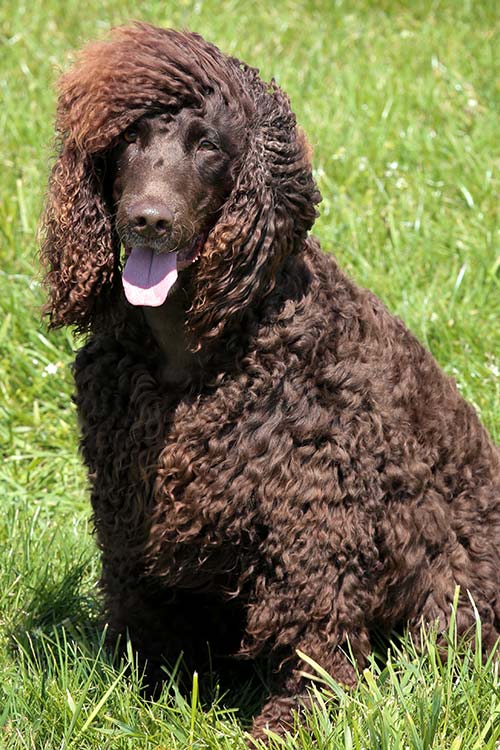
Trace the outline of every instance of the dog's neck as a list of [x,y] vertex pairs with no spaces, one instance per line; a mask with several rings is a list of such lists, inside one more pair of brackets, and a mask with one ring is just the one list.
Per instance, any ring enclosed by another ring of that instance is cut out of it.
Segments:
[[191,351],[188,345],[185,323],[186,317],[186,310],[189,304],[185,291],[180,287],[169,294],[164,304],[158,307],[143,307],[144,318],[152,333],[158,345],[160,352],[160,360],[157,375],[162,385],[179,388],[188,387],[194,380],[199,378],[202,364],[200,355]]

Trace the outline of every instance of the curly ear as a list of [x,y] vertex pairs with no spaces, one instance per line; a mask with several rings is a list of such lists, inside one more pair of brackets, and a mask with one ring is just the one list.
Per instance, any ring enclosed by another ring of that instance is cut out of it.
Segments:
[[261,292],[271,274],[269,252],[274,240],[275,230],[275,216],[274,201],[266,184],[261,161],[248,157],[220,219],[207,239],[204,253],[194,280],[193,305],[188,315],[189,325],[196,339],[216,337],[225,327],[231,318]]
[[41,250],[41,259],[47,269],[44,281],[49,291],[49,300],[43,311],[49,316],[51,327],[55,328],[74,323],[80,331],[88,330],[93,324],[99,312],[104,309],[113,288],[113,282],[118,269],[119,257],[110,214],[105,204],[100,177],[97,173],[93,156],[83,152],[72,144],[67,142],[52,170],[42,226],[44,237]]
[[[258,119],[251,128],[252,134],[249,140],[234,187],[220,218],[207,240],[194,283],[193,304],[188,316],[195,348],[200,348],[202,340],[216,337],[249,306],[260,301],[273,289],[277,272],[285,257],[302,249],[306,236],[316,217],[315,205],[321,200],[311,173],[308,147],[304,137],[298,130],[286,96],[276,85],[272,84],[261,92],[256,110]],[[255,84],[256,70],[246,69]]]

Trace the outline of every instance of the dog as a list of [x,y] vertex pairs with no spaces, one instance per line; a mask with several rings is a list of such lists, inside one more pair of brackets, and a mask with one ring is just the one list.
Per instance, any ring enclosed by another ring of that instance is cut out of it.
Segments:
[[42,252],[49,298],[46,310],[52,327],[73,325],[87,336],[74,365],[82,454],[89,473],[95,529],[102,558],[102,587],[105,615],[112,636],[129,636],[148,669],[149,680],[183,650],[190,665],[200,668],[209,641],[213,653],[251,659],[263,654],[276,674],[271,694],[254,722],[254,736],[289,727],[291,711],[308,697],[296,649],[308,654],[340,681],[352,686],[357,670],[345,653],[349,648],[360,668],[367,662],[373,630],[433,623],[446,634],[456,587],[460,587],[456,622],[459,634],[471,634],[474,622],[473,599],[482,621],[483,648],[492,649],[500,631],[500,567],[499,452],[475,414],[431,356],[374,295],[350,281],[310,234],[320,197],[312,176],[310,150],[281,88],[194,34],[138,24],[115,30],[111,39],[89,45],[61,82],[57,121],[60,150],[50,178]]

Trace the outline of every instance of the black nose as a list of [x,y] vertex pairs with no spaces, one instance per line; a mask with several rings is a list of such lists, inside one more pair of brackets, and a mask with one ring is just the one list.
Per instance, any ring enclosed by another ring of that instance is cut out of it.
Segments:
[[149,200],[141,200],[129,205],[127,212],[131,229],[145,238],[154,239],[165,235],[170,232],[172,228],[173,216],[168,206],[160,202]]

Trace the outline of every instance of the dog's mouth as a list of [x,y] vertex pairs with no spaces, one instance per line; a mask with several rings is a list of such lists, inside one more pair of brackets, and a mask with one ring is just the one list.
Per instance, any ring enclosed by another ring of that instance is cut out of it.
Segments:
[[159,307],[163,304],[178,277],[178,273],[191,265],[199,258],[209,232],[205,232],[194,237],[191,243],[177,251],[160,251],[146,244],[127,247],[125,251],[126,261],[122,276],[122,281],[126,298],[130,304],[137,306]]

